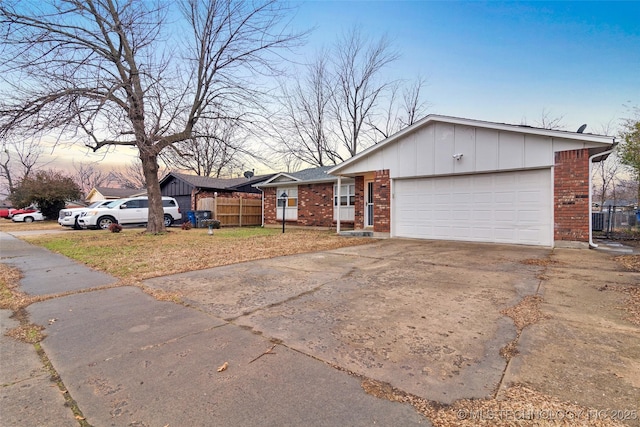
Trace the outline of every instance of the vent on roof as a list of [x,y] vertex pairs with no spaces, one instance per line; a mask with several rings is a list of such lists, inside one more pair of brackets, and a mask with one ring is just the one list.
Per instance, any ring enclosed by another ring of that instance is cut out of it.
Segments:
[[245,171],[244,173],[244,177],[248,179],[252,178],[254,175],[254,170],[250,170],[252,171]]
[[587,126],[587,124],[582,124],[584,125],[581,125],[577,131],[577,133],[583,133],[585,130]]

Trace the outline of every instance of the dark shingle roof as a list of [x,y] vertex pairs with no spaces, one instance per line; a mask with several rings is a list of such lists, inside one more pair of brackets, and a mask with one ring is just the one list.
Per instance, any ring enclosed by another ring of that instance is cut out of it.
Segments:
[[318,181],[327,180],[331,181],[336,180],[336,177],[327,174],[326,171],[327,171],[335,166],[324,166],[322,167],[311,168],[292,173],[287,174],[300,180],[301,181]]
[[254,176],[250,179],[242,177],[240,178],[214,178],[202,176],[172,172],[169,174],[198,188],[219,189],[231,189],[243,185],[263,181],[271,177],[273,175],[268,175]]

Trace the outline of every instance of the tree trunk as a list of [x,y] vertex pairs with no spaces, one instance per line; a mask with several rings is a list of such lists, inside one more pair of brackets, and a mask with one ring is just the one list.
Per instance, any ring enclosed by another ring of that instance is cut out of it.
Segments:
[[164,224],[164,213],[162,201],[162,197],[159,183],[158,172],[159,169],[157,159],[157,155],[153,154],[144,155],[142,152],[140,155],[144,175],[146,182],[146,186],[149,206],[148,213],[147,232],[154,234],[161,233],[166,231]]

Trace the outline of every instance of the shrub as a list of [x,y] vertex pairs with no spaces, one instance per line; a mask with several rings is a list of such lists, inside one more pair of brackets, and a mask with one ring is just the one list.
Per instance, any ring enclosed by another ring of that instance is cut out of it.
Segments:
[[119,233],[123,228],[120,224],[114,223],[113,223],[107,228],[113,233]]
[[213,228],[214,229],[219,229],[221,228],[221,224],[219,220],[213,219],[209,219],[207,220],[202,220],[201,223],[202,225]]
[[189,221],[184,221],[181,226],[182,230],[190,230],[192,227],[192,223]]

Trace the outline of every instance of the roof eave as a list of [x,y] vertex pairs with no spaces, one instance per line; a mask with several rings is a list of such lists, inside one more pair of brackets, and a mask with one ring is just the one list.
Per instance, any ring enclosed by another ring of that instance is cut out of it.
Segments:
[[428,115],[412,125],[381,141],[342,163],[327,171],[328,174],[339,174],[341,170],[358,161],[362,158],[396,141],[406,135],[428,124],[437,122],[470,126],[492,129],[510,132],[516,132],[544,136],[576,140],[588,142],[600,143],[605,145],[613,145],[615,138],[608,136],[545,129],[532,127],[491,122],[447,116],[437,115]]

